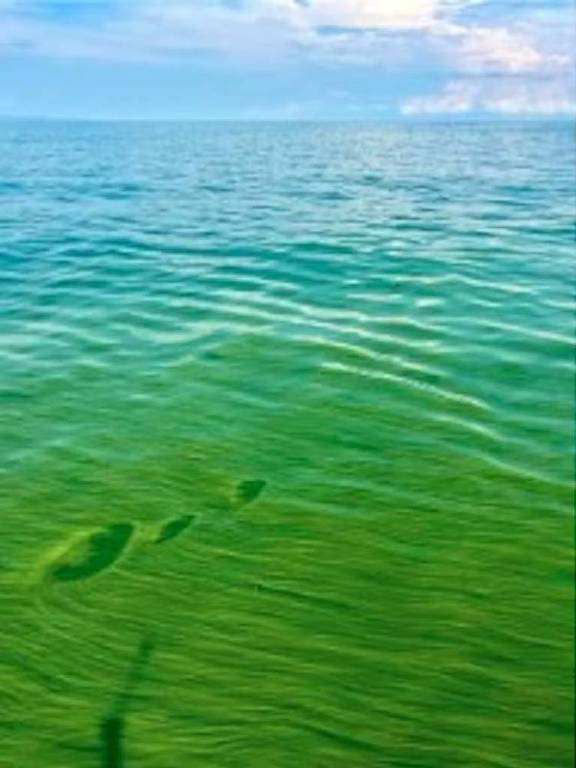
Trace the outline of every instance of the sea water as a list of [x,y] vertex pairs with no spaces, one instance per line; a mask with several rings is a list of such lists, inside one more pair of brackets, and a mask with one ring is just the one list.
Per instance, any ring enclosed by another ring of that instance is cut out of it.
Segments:
[[[570,125],[204,124],[7,122],[0,125],[0,288],[3,309],[0,558],[0,765],[4,768],[378,768],[566,768],[571,764],[572,624],[571,602],[574,144]],[[116,531],[130,531],[113,552],[100,552]]]

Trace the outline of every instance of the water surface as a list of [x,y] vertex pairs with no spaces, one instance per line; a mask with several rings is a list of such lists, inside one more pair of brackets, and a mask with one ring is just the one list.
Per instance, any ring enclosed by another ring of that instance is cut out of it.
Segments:
[[[3,767],[247,768],[567,768],[571,763],[571,520],[573,325],[573,142],[567,126],[461,126],[7,123],[0,126],[0,275],[3,308],[0,559],[0,761]],[[116,706],[140,647],[150,641],[155,649],[132,683],[120,714]],[[112,552],[110,531],[131,531]],[[82,578],[55,579],[54,563]],[[76,540],[89,541],[88,554],[75,553]]]

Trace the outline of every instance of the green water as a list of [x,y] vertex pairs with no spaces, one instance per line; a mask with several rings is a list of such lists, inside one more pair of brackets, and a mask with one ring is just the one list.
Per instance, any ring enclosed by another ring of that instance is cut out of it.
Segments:
[[3,305],[0,560],[0,768],[568,768],[572,763],[572,537],[574,145],[566,126],[190,125],[15,123],[0,126],[0,288]]

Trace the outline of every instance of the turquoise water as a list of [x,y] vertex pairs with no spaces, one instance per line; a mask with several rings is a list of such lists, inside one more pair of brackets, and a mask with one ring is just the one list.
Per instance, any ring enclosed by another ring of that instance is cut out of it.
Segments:
[[0,277],[3,308],[0,559],[0,765],[4,768],[181,768],[185,766],[299,768],[565,768],[572,764],[572,501],[574,146],[569,126],[482,125],[116,124],[46,122],[0,124]]

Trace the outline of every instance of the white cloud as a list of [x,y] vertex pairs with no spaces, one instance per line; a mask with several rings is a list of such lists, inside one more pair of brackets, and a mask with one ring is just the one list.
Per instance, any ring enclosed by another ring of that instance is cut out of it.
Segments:
[[435,31],[440,48],[455,70],[471,74],[496,73],[514,75],[549,72],[565,69],[570,66],[570,56],[566,54],[559,54],[538,42],[526,27],[521,30],[506,27],[466,26],[451,23],[439,26]]
[[479,27],[464,30],[461,36],[462,40],[458,52],[464,67],[474,72],[492,69],[514,74],[536,71],[545,64],[546,58],[533,44],[504,28],[494,28]]
[[[296,51],[300,57],[304,50],[311,54],[318,53],[324,58],[332,52],[335,58],[342,56],[348,61],[355,56],[364,62],[367,53],[376,53],[374,41],[378,40],[381,47],[387,44],[376,34],[430,29],[446,14],[482,0],[310,0],[306,5],[292,0],[251,0],[238,7],[225,6],[217,0],[194,6],[184,0],[140,0],[137,13],[132,21],[147,38],[147,45],[155,49],[174,46],[175,40],[180,40],[179,50],[187,44],[191,48],[198,46],[220,52],[241,53],[252,58],[261,58],[263,50],[268,55],[276,51],[277,56]],[[328,27],[333,33],[328,36],[321,33]]]
[[[277,62],[296,61],[303,63],[348,67],[361,66],[410,75],[410,71],[425,66],[441,76],[453,79],[439,96],[409,100],[403,107],[404,113],[487,111],[508,113],[568,111],[571,99],[568,73],[574,61],[569,39],[572,11],[548,13],[519,12],[513,20],[499,26],[463,20],[462,11],[471,6],[484,4],[487,0],[309,0],[305,4],[296,0],[247,0],[234,8],[220,0],[119,0],[115,15],[98,20],[61,23],[35,18],[21,9],[35,7],[12,0],[0,0],[0,50],[16,50],[21,53],[76,58],[159,60],[197,56],[234,62],[239,66],[269,67]],[[490,81],[482,82],[478,75],[493,75]],[[456,75],[466,75],[468,80],[454,79]]]
[[[576,94],[574,88],[574,53],[565,43],[570,34],[571,11],[564,17],[564,29],[560,28],[558,16],[528,15],[508,26],[465,25],[452,22],[438,25],[432,33],[440,59],[444,60],[448,72],[459,75],[458,79],[451,77],[440,93],[408,100],[400,107],[403,114],[460,114],[478,112],[505,115],[571,115],[576,113]],[[556,35],[550,35],[542,20],[554,21]]]
[[[58,55],[80,55],[84,44],[87,56],[95,56],[100,48],[107,57],[114,48],[122,59],[129,55],[148,57],[176,55],[202,50],[230,56],[239,55],[252,59],[282,57],[296,52],[299,57],[305,51],[312,56],[317,53],[324,59],[332,54],[334,59],[367,61],[366,56],[379,57],[378,46],[385,49],[390,42],[377,34],[386,33],[390,39],[394,33],[425,32],[446,24],[456,12],[486,0],[309,0],[305,3],[294,0],[247,0],[236,7],[217,0],[118,0],[116,18],[91,25],[43,22],[24,12],[26,5],[20,5],[17,0],[0,0],[0,35],[4,46],[27,47],[45,52],[51,49]],[[324,28],[331,28],[334,33],[329,36],[322,34]]]
[[[479,0],[385,0],[314,0],[307,6],[299,6],[301,15],[306,18],[309,24],[369,29],[419,29],[431,26],[444,14],[473,4]],[[262,0],[264,4],[272,3],[276,0]]]
[[570,84],[557,79],[531,80],[505,80],[481,79],[452,81],[448,83],[440,94],[427,97],[413,99],[402,104],[401,112],[406,115],[461,114],[479,112],[506,115],[576,115],[576,100]]
[[[405,63],[408,58],[419,59],[423,51],[434,52],[442,64],[453,71],[472,73],[495,72],[514,75],[549,70],[566,62],[568,57],[550,53],[533,40],[528,30],[457,23],[458,12],[473,5],[481,5],[486,0],[310,0],[305,4],[290,0],[249,0],[241,6],[232,8],[217,0],[192,5],[187,0],[139,0],[136,6],[138,12],[127,20],[126,36],[128,46],[140,46],[143,51],[181,54],[185,50],[211,50],[227,56],[240,55],[251,60],[279,58],[294,55],[336,62],[370,64],[391,63],[393,58]],[[407,32],[413,36],[409,44],[403,37]],[[328,27],[332,34],[322,34]]]
[[139,0],[137,7],[150,15],[167,20],[179,20],[186,23],[207,14],[238,21],[243,17],[253,22],[275,20],[288,26],[313,28],[324,26],[354,29],[377,29],[388,30],[425,28],[439,20],[464,8],[481,3],[486,0],[309,0],[304,3],[297,0],[247,0],[243,4],[233,8],[224,4],[221,0],[206,0],[202,3],[193,4],[184,0]]

